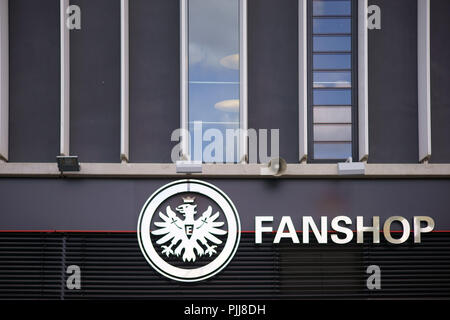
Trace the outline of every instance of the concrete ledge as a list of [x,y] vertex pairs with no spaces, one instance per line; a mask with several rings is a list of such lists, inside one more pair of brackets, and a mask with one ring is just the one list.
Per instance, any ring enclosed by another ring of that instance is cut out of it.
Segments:
[[[96,177],[109,177],[114,178],[118,177],[161,178],[185,178],[189,177],[196,178],[260,178],[264,179],[297,178],[337,178],[341,179],[388,178],[428,178],[435,177],[450,178],[450,164],[366,164],[365,175],[357,176],[339,176],[337,164],[288,164],[285,173],[279,177],[260,175],[261,170],[266,165],[258,164],[204,164],[202,173],[189,174],[177,173],[175,164],[114,163],[80,163],[81,171],[64,173],[65,177],[81,178]],[[0,177],[61,177],[56,163],[0,163]]]

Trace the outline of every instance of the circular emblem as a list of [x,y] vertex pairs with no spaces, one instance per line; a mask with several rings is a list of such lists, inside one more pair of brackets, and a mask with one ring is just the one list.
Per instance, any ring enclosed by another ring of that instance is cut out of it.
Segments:
[[218,188],[203,181],[186,179],[173,182],[162,187],[152,194],[143,207],[139,216],[137,232],[140,249],[148,262],[157,272],[171,279],[186,282],[194,282],[204,280],[213,276],[222,270],[232,259],[238,247],[240,239],[240,220],[235,206],[225,193]]

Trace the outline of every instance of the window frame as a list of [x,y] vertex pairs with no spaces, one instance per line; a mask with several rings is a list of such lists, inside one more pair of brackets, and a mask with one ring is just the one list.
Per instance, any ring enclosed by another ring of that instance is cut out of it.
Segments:
[[[308,145],[308,163],[336,163],[345,161],[348,159],[314,159],[314,125],[313,112],[314,108],[313,97],[314,88],[313,69],[313,0],[307,0],[307,86],[307,123]],[[353,161],[358,161],[359,138],[358,115],[358,29],[358,0],[351,0],[351,34],[352,38],[351,43],[351,102],[352,122],[351,126],[352,148],[352,157]]]
[[[180,158],[183,160],[192,160],[190,155],[189,122],[189,0],[180,0],[180,126],[181,130],[180,135],[181,142],[180,145]],[[240,82],[239,87],[239,101],[240,105],[239,116],[239,139],[237,161],[233,164],[248,163],[248,141],[247,137],[248,123],[248,72],[247,61],[248,57],[247,50],[248,45],[247,40],[247,22],[248,18],[247,11],[247,0],[237,0],[239,3],[239,75]],[[227,163],[224,158],[222,163],[230,164],[234,163]]]

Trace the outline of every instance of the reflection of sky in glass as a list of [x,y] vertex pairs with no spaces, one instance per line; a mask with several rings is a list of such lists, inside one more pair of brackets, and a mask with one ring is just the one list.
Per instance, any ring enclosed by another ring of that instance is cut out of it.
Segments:
[[[238,124],[222,122],[202,122],[200,127],[199,123],[191,122],[189,124],[189,130],[191,134],[191,159],[198,160],[202,159],[203,162],[237,162],[238,158],[238,139],[226,139],[227,135],[227,130],[234,130],[230,133],[234,135],[235,130],[239,128]],[[194,140],[203,133],[205,141]],[[232,152],[232,156],[227,156],[227,152]],[[221,148],[215,149],[215,143]],[[211,137],[207,137],[205,134],[211,134]],[[214,141],[218,137],[220,141]],[[230,145],[227,150],[227,144],[231,144]],[[194,136],[194,131],[198,135]]]
[[326,34],[347,33],[351,33],[351,18],[313,18],[313,32],[316,34]]
[[351,106],[315,106],[313,111],[313,115],[314,123],[347,123],[347,124],[352,122],[351,115]]
[[313,89],[313,101],[314,105],[323,105],[321,106],[330,105],[352,105],[351,96],[351,89],[333,90],[325,90]]
[[351,5],[350,0],[344,0],[342,1],[313,1],[313,15],[350,15],[351,13]]
[[351,69],[351,54],[315,54],[313,57],[313,69]]
[[314,143],[314,154],[316,159],[334,159],[332,160],[341,159],[346,159],[352,156],[352,143]]
[[351,125],[343,124],[315,124],[314,127],[314,138],[316,142],[321,141],[351,141]]
[[351,51],[351,36],[314,36],[313,39],[313,45],[314,51],[320,51],[318,52],[329,51],[339,52],[344,51]]
[[351,88],[351,72],[313,72],[314,86],[316,88],[323,88],[327,87],[336,88]]
[[225,85],[217,84],[203,84],[189,83],[189,122],[195,121],[216,122],[223,121],[228,122],[232,121],[239,122],[239,112],[235,112],[231,111],[227,112],[217,109],[215,106],[218,102],[230,99],[239,99],[239,84],[229,84]]
[[[203,121],[203,133],[208,129],[212,128],[217,129],[225,134],[225,128],[239,129],[239,83],[240,79],[239,68],[239,0],[189,0],[189,128],[191,135],[191,159],[200,160],[194,154],[193,135],[194,133],[192,123],[196,121]],[[211,143],[212,142],[204,142],[202,149]],[[209,162],[209,159],[201,159],[205,162]],[[225,152],[223,160],[225,162]]]

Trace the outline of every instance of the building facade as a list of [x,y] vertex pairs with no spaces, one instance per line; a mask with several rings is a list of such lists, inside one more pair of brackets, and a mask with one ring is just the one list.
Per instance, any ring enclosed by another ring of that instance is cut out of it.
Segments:
[[[104,298],[417,298],[450,297],[450,71],[448,34],[450,4],[448,0],[40,0],[0,0],[0,297],[69,299]],[[136,235],[139,214],[147,199],[162,186],[181,179],[195,179],[214,184],[230,197],[240,215],[241,242],[233,259],[226,268],[212,278],[191,285],[163,277],[147,263],[140,250]],[[414,243],[412,234],[404,243],[395,246],[383,237],[375,244],[369,231],[361,244],[354,240],[344,245],[329,243],[273,243],[274,233],[264,233],[262,244],[255,244],[255,216],[272,216],[275,232],[283,216],[290,216],[299,231],[302,217],[311,216],[316,221],[345,215],[356,225],[356,216],[364,217],[364,224],[370,226],[375,215],[383,222],[393,216],[402,216],[412,225],[415,216],[429,216],[435,221],[434,231],[423,235],[421,243]],[[381,269],[381,289],[371,290],[366,286],[367,268],[373,264]],[[78,156],[80,171],[59,171],[56,156]],[[81,290],[66,288],[69,265],[79,265],[81,272]],[[281,157],[279,172],[267,171],[269,159]],[[193,165],[195,173],[181,172],[177,160]],[[257,141],[245,135],[249,131],[256,133]],[[229,141],[226,130],[234,132]],[[260,144],[267,141],[269,151]]]

